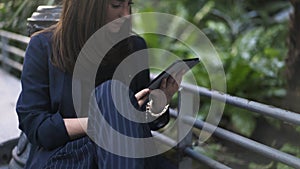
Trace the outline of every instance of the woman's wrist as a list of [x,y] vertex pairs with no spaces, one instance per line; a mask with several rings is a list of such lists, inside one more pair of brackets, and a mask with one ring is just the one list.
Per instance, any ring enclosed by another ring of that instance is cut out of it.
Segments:
[[150,114],[152,116],[156,117],[160,116],[166,112],[169,106],[169,104],[165,105],[164,107],[160,107],[160,108],[154,106],[153,101],[152,99],[147,103],[146,108],[146,113]]
[[71,139],[75,139],[83,136],[86,135],[87,129],[88,118],[66,118],[64,119],[63,119],[69,136]]

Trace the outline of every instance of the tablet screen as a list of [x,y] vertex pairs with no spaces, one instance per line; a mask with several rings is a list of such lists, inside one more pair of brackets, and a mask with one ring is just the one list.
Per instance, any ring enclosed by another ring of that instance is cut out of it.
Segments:
[[189,59],[177,60],[175,61],[161,73],[156,77],[149,83],[148,88],[154,90],[152,89],[157,89],[161,86],[160,85],[162,79],[167,77],[172,74],[175,74],[183,70],[186,70],[186,72],[198,63],[199,63],[199,59],[197,58],[191,58],[193,59]]

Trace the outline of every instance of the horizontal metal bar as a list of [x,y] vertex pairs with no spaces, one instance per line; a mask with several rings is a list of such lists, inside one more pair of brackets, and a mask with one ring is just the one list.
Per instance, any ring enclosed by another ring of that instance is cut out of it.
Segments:
[[206,88],[185,83],[184,83],[180,86],[185,90],[194,93],[198,93],[203,96],[210,97],[210,98],[224,102],[224,101],[228,104],[248,110],[278,119],[297,125],[300,125],[300,114],[268,105],[252,101],[246,99],[228,95],[217,91],[213,91],[209,90]]
[[[9,45],[7,45],[5,49],[7,51],[23,58],[24,58],[25,54],[25,51],[16,47]],[[0,41],[0,47],[2,45]]]
[[[191,148],[189,147],[187,147],[183,149],[183,152],[190,157],[191,157],[196,160],[206,165],[211,168],[216,169],[229,169],[231,168],[227,166],[206,156],[200,153],[195,151]],[[153,136],[161,142],[171,147],[175,147],[177,145],[175,140],[172,139],[155,131],[152,131]]]
[[185,148],[184,150],[184,154],[185,153],[194,159],[199,161],[203,163],[209,167],[215,169],[229,169],[231,168],[223,164],[218,162],[218,161],[213,160],[206,156],[200,153],[196,152],[190,148]]
[[1,61],[3,66],[3,64],[8,65],[9,65],[9,66],[14,68],[15,69],[20,70],[18,71],[22,71],[23,67],[24,66],[20,63],[13,60],[9,58],[5,58],[4,60],[2,54],[0,57],[1,58],[3,59]]
[[0,30],[0,36],[6,37],[6,38],[14,40],[25,43],[26,44],[28,44],[30,40],[30,38],[26,36],[17,34],[15,33],[10,32],[2,30]]
[[[267,157],[268,157],[273,160],[279,161],[288,165],[296,168],[300,168],[300,158],[298,158],[289,154],[285,153],[273,148],[260,143],[254,141],[250,139],[239,135],[221,128],[204,122],[200,120],[195,121],[194,117],[182,117],[184,122],[194,126],[196,128],[207,131],[220,138],[224,139],[241,146],[248,149],[252,151],[254,151]],[[175,110],[170,110],[170,113],[172,117],[177,117],[177,112],[173,111]]]

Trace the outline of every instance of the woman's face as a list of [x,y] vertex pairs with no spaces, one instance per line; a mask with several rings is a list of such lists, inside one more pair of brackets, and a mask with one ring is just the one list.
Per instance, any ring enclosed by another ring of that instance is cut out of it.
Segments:
[[[108,27],[111,32],[119,32],[119,31],[126,19],[127,19],[130,17],[131,5],[133,4],[132,0],[109,0],[107,11],[106,22],[107,23],[105,24],[110,23]],[[118,18],[121,18],[123,17],[125,18],[121,19]],[[115,21],[117,19],[119,19],[120,20]],[[113,20],[114,22],[112,22]]]

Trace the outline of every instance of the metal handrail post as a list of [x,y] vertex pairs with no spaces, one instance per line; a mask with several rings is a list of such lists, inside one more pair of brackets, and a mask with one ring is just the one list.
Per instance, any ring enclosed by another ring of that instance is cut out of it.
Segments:
[[[177,156],[178,160],[178,169],[184,169],[190,166],[192,166],[192,159],[185,156],[185,153],[182,151],[186,149],[184,148],[191,147],[192,145],[192,132],[189,125],[184,122],[180,115],[177,116],[180,118],[177,118],[178,122],[177,129],[177,140],[178,142],[177,147],[180,152]],[[178,102],[179,115],[181,112],[181,114],[187,112],[194,112],[194,93],[189,92],[182,89],[178,92],[179,97]]]
[[8,46],[8,42],[9,42],[8,38],[4,36],[1,36],[1,44],[2,42],[1,51],[2,55],[1,59],[2,65],[5,70],[10,71],[11,68],[5,64],[8,62],[6,61],[9,56],[8,56],[9,54],[7,50],[6,50]]

